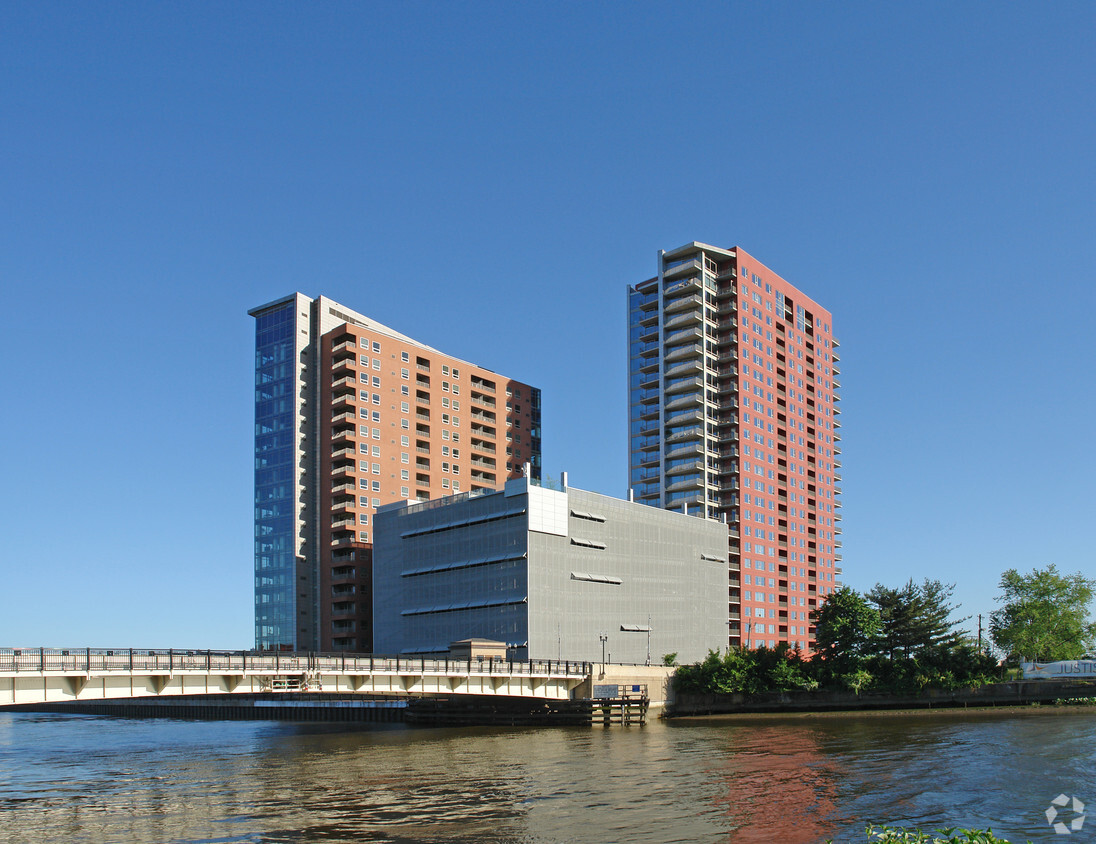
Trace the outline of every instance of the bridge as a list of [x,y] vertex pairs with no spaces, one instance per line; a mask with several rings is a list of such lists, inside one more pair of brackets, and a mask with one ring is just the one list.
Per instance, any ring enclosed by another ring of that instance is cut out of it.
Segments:
[[209,650],[0,648],[0,708],[53,703],[148,699],[169,696],[220,695],[278,695],[289,691],[346,696],[434,696],[471,695],[560,701],[573,699],[576,689],[591,678],[592,665],[586,662],[431,659],[348,654],[279,653]]

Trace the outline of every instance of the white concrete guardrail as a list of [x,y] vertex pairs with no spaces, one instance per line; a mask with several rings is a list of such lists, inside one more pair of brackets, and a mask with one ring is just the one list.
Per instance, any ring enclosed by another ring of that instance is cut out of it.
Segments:
[[147,698],[174,695],[271,694],[306,691],[336,694],[391,695],[472,694],[564,700],[591,676],[590,662],[431,659],[376,655],[158,649],[106,649],[0,648],[0,707],[64,702]]

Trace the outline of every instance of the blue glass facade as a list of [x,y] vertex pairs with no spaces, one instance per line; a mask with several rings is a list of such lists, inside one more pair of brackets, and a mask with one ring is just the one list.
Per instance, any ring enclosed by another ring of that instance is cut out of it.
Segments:
[[296,647],[297,604],[296,599],[296,500],[295,454],[296,450],[296,301],[291,300],[256,315],[254,512],[255,516],[255,638],[258,649],[292,649]]
[[630,485],[637,501],[655,506],[661,506],[661,439],[660,418],[661,396],[658,292],[657,288],[643,292],[632,289],[629,293],[629,444]]

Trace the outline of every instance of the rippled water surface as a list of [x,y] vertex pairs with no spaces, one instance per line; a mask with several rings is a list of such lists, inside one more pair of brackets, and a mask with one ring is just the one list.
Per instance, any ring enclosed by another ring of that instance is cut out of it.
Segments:
[[1043,815],[1052,798],[1064,792],[1096,807],[1096,711],[1005,714],[766,718],[653,723],[644,728],[424,729],[385,724],[357,727],[269,722],[212,722],[0,713],[0,842],[609,842],[778,842],[861,841],[866,820],[921,826],[989,826],[1012,841],[1096,842],[1096,818],[1070,837],[1054,835]]

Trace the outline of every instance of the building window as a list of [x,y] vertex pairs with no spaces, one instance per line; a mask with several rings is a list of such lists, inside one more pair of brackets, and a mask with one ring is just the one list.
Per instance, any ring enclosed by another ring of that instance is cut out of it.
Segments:
[[[452,377],[455,379],[459,378],[459,369],[453,367],[452,372]],[[454,389],[454,392],[456,392],[456,389]]]
[[373,492],[380,492],[380,481],[374,480],[371,485]]
[[377,440],[381,440],[380,428],[372,428],[372,439]]
[[409,479],[409,470],[405,469],[401,471],[401,480],[408,481]]
[[[405,452],[401,454],[401,462],[405,464],[409,464],[409,454]],[[403,439],[407,439],[406,437]]]
[[409,413],[409,402],[401,402],[401,413]]
[[409,497],[409,488],[404,485],[401,489],[401,496],[405,499]]
[[372,368],[379,371],[381,368],[381,360],[374,358],[372,361]]
[[377,445],[372,445],[372,457],[381,457],[380,451],[380,447]]
[[460,489],[460,484],[459,480],[454,479],[452,483],[452,487],[454,491],[459,491]]
[[449,376],[450,372],[449,366],[447,365],[443,365],[441,369],[443,377],[444,376]]
[[362,542],[368,542],[368,532],[359,532],[359,540]]
[[449,483],[449,479],[443,477],[442,481],[442,485],[443,489],[448,489],[450,488]]
[[401,361],[404,362],[409,362],[409,353],[405,351],[404,351],[402,352],[401,353]]
[[401,437],[401,444],[404,448],[409,446],[409,438],[406,434]]
[[452,387],[452,392],[454,395],[459,394],[459,385],[457,384],[453,384]]
[[369,507],[369,498],[366,496],[359,496],[359,506],[365,507]]
[[375,353],[381,353],[381,345],[378,341],[373,341],[372,346],[372,351]]
[[380,388],[380,376],[373,375],[372,378],[372,386],[375,388]]
[[406,368],[401,368],[401,378],[405,380],[409,380],[409,370]]
[[372,474],[376,474],[379,475],[381,471],[379,463],[372,463]]
[[364,513],[359,515],[359,524],[368,525],[369,521],[369,515]]

